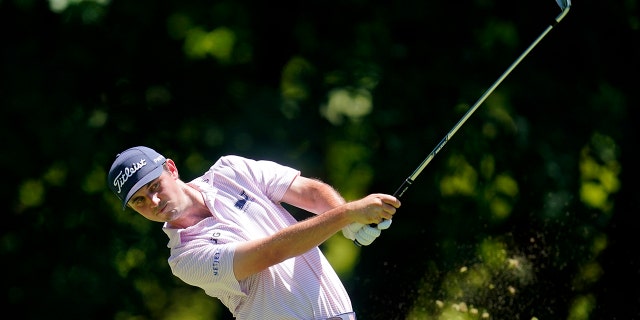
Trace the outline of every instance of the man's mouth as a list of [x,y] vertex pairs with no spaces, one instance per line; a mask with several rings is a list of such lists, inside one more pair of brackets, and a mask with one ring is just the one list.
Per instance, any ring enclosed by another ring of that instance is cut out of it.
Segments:
[[157,212],[158,215],[164,213],[167,207],[167,203],[166,202],[162,203],[159,207],[159,208]]

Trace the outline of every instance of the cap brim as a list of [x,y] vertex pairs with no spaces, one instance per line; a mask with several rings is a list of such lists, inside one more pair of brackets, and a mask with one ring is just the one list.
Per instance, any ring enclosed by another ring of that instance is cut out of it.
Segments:
[[127,195],[123,200],[122,209],[125,210],[128,202],[130,199],[139,189],[153,180],[159,178],[162,173],[164,169],[163,164],[155,168],[141,179],[132,187]]

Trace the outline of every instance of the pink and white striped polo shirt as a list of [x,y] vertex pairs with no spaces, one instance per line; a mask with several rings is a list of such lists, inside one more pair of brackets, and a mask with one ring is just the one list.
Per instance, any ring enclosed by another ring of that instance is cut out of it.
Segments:
[[233,273],[233,257],[237,243],[266,236],[297,222],[279,203],[290,184],[301,173],[297,170],[269,161],[257,161],[237,156],[226,156],[220,158],[205,174],[189,183],[201,191],[212,216],[186,229],[163,228],[169,239],[170,256],[168,261],[174,275],[187,283],[201,288],[209,295],[217,298],[239,319],[323,319],[353,311],[350,299],[341,281],[318,247],[314,248],[302,255],[286,260],[242,281],[237,281]]

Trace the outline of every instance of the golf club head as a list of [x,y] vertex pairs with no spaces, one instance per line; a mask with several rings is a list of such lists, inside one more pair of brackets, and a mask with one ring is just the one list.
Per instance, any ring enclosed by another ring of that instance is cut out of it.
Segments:
[[571,0],[556,0],[556,1],[562,10],[564,10],[570,7],[571,5]]
[[558,23],[566,16],[569,11],[571,4],[571,0],[556,0],[556,1],[562,10],[562,12],[556,17],[555,22]]

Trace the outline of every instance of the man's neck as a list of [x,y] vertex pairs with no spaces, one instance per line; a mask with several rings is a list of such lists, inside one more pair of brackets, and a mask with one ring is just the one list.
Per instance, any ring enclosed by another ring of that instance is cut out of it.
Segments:
[[173,221],[168,222],[167,227],[178,229],[183,229],[194,225],[207,218],[212,217],[212,213],[206,205],[202,194],[197,187],[190,184],[184,184],[184,192],[190,204],[180,218]]

